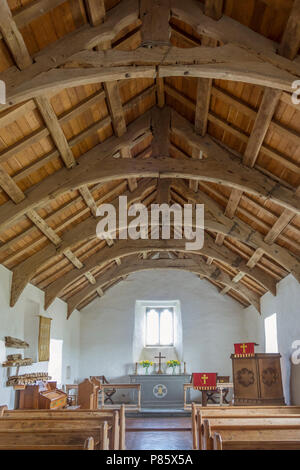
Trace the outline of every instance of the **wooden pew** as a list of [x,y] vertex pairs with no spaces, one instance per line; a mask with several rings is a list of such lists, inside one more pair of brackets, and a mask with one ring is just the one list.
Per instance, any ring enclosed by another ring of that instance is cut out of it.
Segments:
[[8,407],[5,405],[1,405],[0,408],[0,418],[7,409],[8,411]]
[[83,429],[66,423],[63,427],[57,426],[53,426],[53,420],[51,423],[51,428],[46,428],[44,424],[39,426],[36,423],[32,429],[27,420],[23,422],[19,421],[14,422],[18,426],[13,426],[10,420],[6,426],[1,425],[0,432],[0,449],[14,449],[22,447],[30,448],[37,447],[52,446],[52,448],[72,447],[76,446],[82,449],[85,441],[91,437],[93,437],[95,445],[95,450],[108,450],[109,446],[108,433],[108,424],[105,422],[96,428]]
[[54,445],[14,445],[11,447],[4,445],[0,444],[0,450],[73,450],[95,450],[94,445],[94,440],[91,436],[85,440],[85,441],[83,445],[58,445],[60,444]]
[[200,449],[201,433],[201,421],[203,417],[214,417],[227,415],[233,417],[239,416],[244,417],[259,415],[263,416],[267,415],[288,414],[300,414],[300,406],[251,406],[247,407],[241,406],[226,406],[220,407],[212,406],[208,406],[204,408],[200,405],[193,403],[192,406],[192,426],[193,448],[195,450]]
[[291,430],[300,431],[300,417],[295,418],[287,416],[288,417],[269,417],[257,418],[253,416],[249,418],[214,418],[204,419],[203,423],[201,426],[201,450],[213,450],[214,446],[214,433],[221,433],[224,431],[231,431],[229,432],[242,431],[247,433],[247,431],[286,430]]
[[300,450],[300,429],[286,430],[278,429],[280,430],[239,430],[235,431],[225,430],[214,433],[214,444],[213,449],[216,450]]
[[17,420],[25,419],[48,420],[56,420],[60,419],[67,420],[74,422],[74,420],[84,420],[91,423],[96,420],[105,421],[108,423],[109,427],[108,433],[109,437],[110,447],[111,450],[125,450],[125,433],[126,429],[125,416],[125,409],[123,405],[119,410],[83,410],[79,409],[75,410],[4,410],[2,418],[5,418]]

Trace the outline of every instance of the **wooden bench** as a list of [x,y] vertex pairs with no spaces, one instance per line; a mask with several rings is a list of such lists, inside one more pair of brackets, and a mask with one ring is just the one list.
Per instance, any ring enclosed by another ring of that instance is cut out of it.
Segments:
[[10,447],[9,445],[4,445],[0,444],[0,450],[73,450],[71,451],[78,450],[95,450],[94,447],[94,440],[91,436],[85,440],[85,441],[83,445],[59,445],[61,444],[53,445],[14,445]]
[[253,406],[249,407],[225,406],[224,407],[208,406],[204,408],[202,406],[192,403],[192,426],[193,448],[195,450],[200,449],[201,435],[201,425],[203,417],[219,417],[226,416],[237,417],[235,416],[245,417],[259,415],[264,416],[268,415],[287,414],[300,414],[300,406]]
[[214,446],[214,433],[221,433],[224,431],[229,431],[234,433],[236,431],[242,431],[246,434],[248,431],[285,430],[291,430],[300,431],[300,417],[294,418],[288,417],[271,417],[257,418],[253,416],[249,418],[214,418],[204,419],[204,420],[201,426],[201,450],[213,450]]
[[36,420],[37,422],[46,421],[67,421],[73,424],[77,421],[80,421],[82,426],[92,425],[97,423],[102,424],[105,420],[108,424],[108,435],[110,444],[109,446],[111,450],[125,450],[125,410],[122,406],[120,410],[37,410],[4,410],[1,420],[8,419],[11,421],[30,420]]
[[225,430],[214,433],[214,442],[213,449],[216,450],[300,450],[300,429],[287,430],[277,429],[273,430],[267,429],[269,430],[235,430],[237,431]]
[[62,425],[53,425],[53,420],[50,424],[51,428],[45,426],[43,421],[38,424],[35,420],[34,429],[32,426],[32,421],[28,420],[22,421],[16,421],[13,426],[11,419],[8,423],[3,423],[1,418],[0,439],[0,443],[1,449],[14,449],[26,446],[26,448],[46,446],[54,446],[57,448],[62,446],[82,448],[84,442],[92,436],[95,450],[108,450],[109,446],[108,433],[108,425],[106,421],[100,426],[93,428],[83,429],[66,422]]

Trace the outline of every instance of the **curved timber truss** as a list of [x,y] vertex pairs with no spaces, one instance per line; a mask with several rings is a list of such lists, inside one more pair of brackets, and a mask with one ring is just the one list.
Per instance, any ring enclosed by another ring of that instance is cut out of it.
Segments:
[[[296,55],[300,45],[299,24],[293,34],[284,34],[281,46],[222,14],[222,0],[208,0],[203,4],[196,0],[122,0],[113,8],[105,13],[104,1],[85,0],[90,22],[45,48],[31,58],[19,29],[31,15],[38,15],[36,9],[29,7],[25,13],[12,15],[5,0],[0,5],[0,32],[16,63],[0,75],[7,86],[7,105],[0,105],[0,126],[11,122],[23,113],[37,109],[46,126],[0,152],[0,186],[9,199],[0,206],[0,233],[4,235],[0,252],[12,267],[11,306],[15,305],[29,281],[44,286],[46,309],[58,295],[68,302],[68,317],[77,308],[82,308],[108,288],[132,273],[150,269],[184,269],[208,280],[246,306],[252,305],[260,312],[260,297],[268,291],[276,295],[276,282],[290,272],[300,282],[299,242],[283,232],[300,214],[299,165],[263,143],[269,129],[273,129],[300,145],[300,135],[273,119],[277,104],[290,100],[294,82],[300,78],[300,62]],[[205,205],[205,245],[199,252],[186,252],[184,240],[96,241],[97,207],[108,200],[117,206],[119,194],[128,195],[128,202],[158,202],[197,203]],[[3,167],[15,155],[47,136],[51,136],[55,148],[30,167],[21,169],[23,179],[57,157],[65,164],[23,191],[20,176],[10,176]],[[76,192],[86,206],[72,222],[53,229],[43,211],[53,202]],[[65,114],[56,115],[50,99],[62,90],[101,82],[103,86],[99,91]],[[262,101],[257,112],[221,89],[214,83],[215,79],[264,86]],[[210,101],[212,96],[236,107],[254,121],[250,135],[246,136],[210,111]],[[109,111],[107,115],[76,136],[67,139],[62,126],[79,113],[105,100]],[[242,156],[207,132],[209,122],[233,133],[245,143],[245,150]],[[294,185],[287,184],[270,172],[263,171],[257,162],[261,151],[294,175]],[[112,126],[114,133],[76,158],[73,149],[85,139]],[[152,85],[123,105],[120,92],[132,80],[151,80]],[[169,81],[170,77],[197,80],[196,102],[182,94]],[[266,222],[257,220],[242,206],[245,201],[277,220],[266,231]],[[178,30],[177,22],[187,25],[196,35],[183,38],[191,47],[177,47],[170,41],[171,33],[182,39],[184,33]],[[43,236],[42,242],[34,240],[15,254],[14,244],[33,233],[36,227]],[[129,120],[125,115],[152,98],[149,106]],[[300,2],[296,0],[287,27],[300,20],[297,13]],[[26,220],[33,224],[11,237],[8,233]],[[114,187],[95,200],[93,193],[112,183]],[[193,121],[178,109],[176,102],[194,116]],[[290,229],[299,235],[299,229],[295,226]],[[98,246],[89,255],[89,246]],[[230,190],[229,200],[224,194]]]

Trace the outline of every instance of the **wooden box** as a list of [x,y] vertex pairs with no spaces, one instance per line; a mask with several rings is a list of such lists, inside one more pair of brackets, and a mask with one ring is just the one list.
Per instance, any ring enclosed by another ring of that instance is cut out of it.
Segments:
[[63,408],[67,406],[67,394],[60,390],[56,389],[57,390],[53,390],[42,392],[40,393],[39,398],[39,408],[42,409],[56,409]]
[[54,409],[63,408],[67,406],[67,394],[53,386],[55,384],[41,384],[36,385],[27,385],[24,389],[19,391],[19,409]]
[[281,354],[275,354],[259,353],[252,357],[239,357],[231,356],[233,368],[234,398],[234,405],[285,405],[284,398],[280,362]]

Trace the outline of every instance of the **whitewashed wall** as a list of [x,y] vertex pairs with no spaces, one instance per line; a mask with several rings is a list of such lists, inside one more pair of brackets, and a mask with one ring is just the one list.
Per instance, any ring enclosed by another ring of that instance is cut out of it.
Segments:
[[[24,353],[25,357],[32,357],[30,354],[36,355],[37,346],[38,320],[38,315],[48,316],[53,319],[51,323],[51,338],[63,340],[62,377],[62,383],[73,383],[78,377],[78,367],[80,336],[80,315],[78,311],[74,312],[69,320],[66,320],[67,308],[66,304],[57,298],[46,313],[44,310],[44,293],[32,285],[28,285],[22,294],[15,307],[10,308],[9,303],[9,297],[11,281],[11,272],[2,266],[0,266],[0,364],[5,361],[7,354],[20,353]],[[0,366],[0,404],[7,404],[11,409],[14,405],[14,392],[12,387],[6,387],[7,373],[7,369]],[[22,339],[30,339],[31,348],[23,350],[19,349],[4,348],[4,336],[10,336]],[[24,367],[20,368],[20,374],[34,372],[47,372],[48,368],[48,362],[41,362],[28,367]],[[66,376],[68,366],[70,366],[70,376]],[[11,368],[13,374],[16,368]]]
[[204,370],[208,372],[218,372],[223,375],[231,375],[231,364],[230,355],[233,350],[233,343],[244,339],[244,310],[238,303],[226,296],[221,296],[214,286],[190,273],[182,271],[161,270],[134,274],[108,291],[103,298],[98,299],[81,311],[81,339],[80,372],[81,379],[90,375],[104,375],[111,380],[120,381],[128,381],[127,375],[133,372],[134,352],[134,329],[135,307],[136,300],[179,300],[181,306],[183,349],[183,358],[187,363],[188,372]]
[[[256,311],[250,306],[245,312],[245,325],[248,336],[247,340],[256,341],[260,346],[256,349],[261,352],[265,352],[265,342],[264,319],[275,313],[277,314],[278,349],[282,356],[281,362],[283,379],[284,392],[287,403],[291,403],[290,394],[291,370],[291,365],[290,358],[293,351],[292,344],[295,340],[300,340],[300,287],[298,282],[291,274],[277,284],[277,295],[273,296],[272,294],[268,293],[263,296],[261,304],[262,308],[262,315],[258,316]],[[296,403],[294,400],[293,404],[300,404],[300,400]]]

